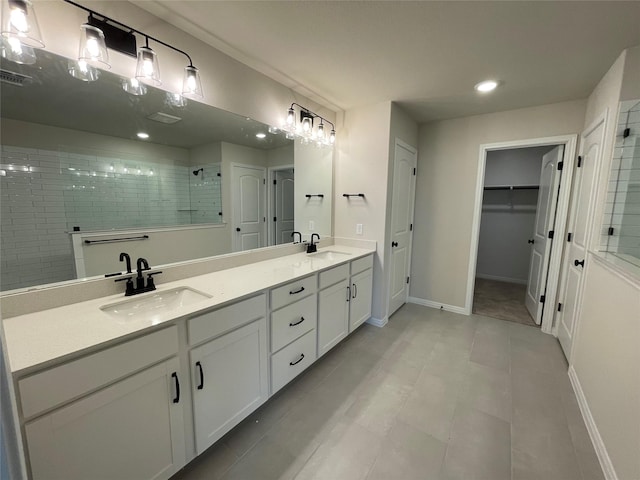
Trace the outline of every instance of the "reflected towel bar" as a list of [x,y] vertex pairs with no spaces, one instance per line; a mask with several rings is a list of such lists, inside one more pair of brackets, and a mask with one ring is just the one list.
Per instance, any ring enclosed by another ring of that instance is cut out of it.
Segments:
[[364,198],[365,196],[366,195],[362,193],[359,193],[355,194],[343,194],[342,196],[347,198],[352,197],[359,197]]
[[150,239],[148,235],[141,235],[143,236],[133,237],[128,237],[113,239],[90,240],[84,240],[85,245],[86,244],[101,243],[112,243],[126,241],[134,241]]

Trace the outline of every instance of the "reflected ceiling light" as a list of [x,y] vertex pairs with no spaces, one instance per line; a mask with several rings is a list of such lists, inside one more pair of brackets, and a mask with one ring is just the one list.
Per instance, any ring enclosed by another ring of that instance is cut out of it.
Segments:
[[140,82],[135,78],[131,78],[129,79],[122,79],[122,87],[124,91],[132,95],[138,96],[147,94],[147,88],[144,84]]
[[44,44],[35,12],[31,0],[2,0],[2,26],[1,35],[7,38],[16,38],[22,45],[34,48],[43,48]]
[[266,134],[261,132],[254,135],[259,139],[264,139],[266,136]]
[[5,59],[15,63],[29,65],[35,64],[36,60],[35,52],[33,48],[22,44],[17,37],[11,37],[7,38],[3,36],[0,39],[0,56]]
[[[110,68],[107,49],[111,49],[133,57],[137,59],[136,69],[134,77],[138,80],[157,86],[161,85],[161,80],[157,53],[148,45],[152,41],[186,56],[188,63],[184,70],[182,94],[195,97],[203,98],[203,90],[199,71],[193,64],[191,57],[185,52],[169,44],[70,0],[63,1],[89,13],[88,21],[81,26],[82,32],[80,47],[79,59],[99,67]],[[123,83],[123,89],[135,95],[144,94],[135,85],[125,86]],[[144,46],[137,48],[136,41],[136,34],[144,37]],[[2,0],[11,3],[25,4],[32,0]]]
[[75,78],[80,80],[89,82],[97,80],[99,78],[100,74],[99,70],[89,65],[83,60],[73,61],[75,60],[68,60],[68,71],[71,76]]
[[167,103],[172,106],[174,107],[181,108],[185,107],[187,104],[187,100],[182,94],[176,93],[167,92]]
[[81,34],[79,46],[78,61],[85,61],[87,64],[110,69],[111,67],[109,60],[104,34],[101,29],[86,23],[81,26]]
[[[286,119],[281,129],[287,133],[287,138],[295,138],[296,135],[302,137],[302,141],[313,139],[317,140],[319,145],[331,145],[335,142],[336,134],[334,124],[325,118],[294,102],[288,110]],[[300,123],[296,124],[295,106],[300,109]],[[330,124],[332,126],[328,139],[326,135],[324,123]],[[314,119],[320,119],[320,123],[314,133],[313,127]]]
[[474,86],[475,90],[482,93],[486,93],[490,92],[494,90],[498,87],[500,82],[493,80],[487,80],[479,83]]
[[150,135],[144,132],[138,132],[137,135],[138,138],[143,139],[148,139]]

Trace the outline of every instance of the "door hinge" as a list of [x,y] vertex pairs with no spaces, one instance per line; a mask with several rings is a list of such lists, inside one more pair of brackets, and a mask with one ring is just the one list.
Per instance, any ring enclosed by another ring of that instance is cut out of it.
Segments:
[[570,231],[567,235],[567,242],[571,242],[572,240],[572,234]]
[[277,221],[277,217],[274,216],[273,219],[274,223],[275,222]]
[[541,295],[540,298],[540,302],[544,304],[545,302],[545,295]]
[[549,239],[553,239],[554,237],[554,231],[549,231],[548,233],[548,237]]
[[558,162],[557,166],[557,170],[561,170],[560,171],[564,168],[563,167],[564,162],[562,161],[560,162]]
[[266,184],[266,180],[267,179],[263,178],[263,184],[267,185]]
[[263,217],[263,222],[266,222],[266,217]]
[[608,230],[608,236],[610,236],[614,235],[614,227],[609,227]]
[[626,128],[623,132],[623,138],[626,138],[630,136],[630,128]]
[[416,168],[413,168],[413,174],[415,177],[416,173]]
[[411,277],[407,276],[406,281],[407,284],[409,284],[410,278]]
[[413,224],[410,224],[410,229],[408,230],[412,231],[413,227]]
[[277,184],[277,180],[275,178],[273,181],[273,185],[276,185]]
[[560,312],[562,311],[562,303],[558,303],[558,306],[557,311]]
[[580,168],[582,164],[582,156],[578,156],[578,158],[577,167]]
[[220,177],[221,177],[221,173],[217,173],[217,176]]

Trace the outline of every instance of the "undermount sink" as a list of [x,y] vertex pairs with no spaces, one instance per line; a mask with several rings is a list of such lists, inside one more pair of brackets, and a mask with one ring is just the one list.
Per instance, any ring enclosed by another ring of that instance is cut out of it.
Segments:
[[143,319],[152,321],[164,316],[167,313],[202,301],[213,297],[188,287],[178,287],[173,289],[145,294],[122,301],[102,306],[99,308],[104,312],[110,316],[122,320],[136,320]]
[[310,258],[322,260],[342,260],[352,255],[351,254],[342,252],[332,251],[322,251],[307,255]]

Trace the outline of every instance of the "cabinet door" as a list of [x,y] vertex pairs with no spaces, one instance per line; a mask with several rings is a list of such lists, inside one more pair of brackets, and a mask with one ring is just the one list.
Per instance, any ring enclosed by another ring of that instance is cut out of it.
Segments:
[[266,320],[262,318],[205,344],[191,351],[191,362],[193,385],[194,420],[197,453],[200,454],[264,402],[268,397],[267,360],[268,362]]
[[96,480],[131,479],[167,479],[185,465],[185,454],[183,414],[176,381],[179,377],[179,361],[174,358],[150,368],[43,416],[25,425],[32,479]]
[[372,292],[372,269],[369,269],[351,277],[351,295],[350,306],[349,331],[351,332],[364,322],[370,318],[371,314]]
[[320,291],[319,295],[318,314],[318,357],[322,356],[347,335],[348,329],[348,321],[350,292],[348,280],[345,280],[333,286]]

